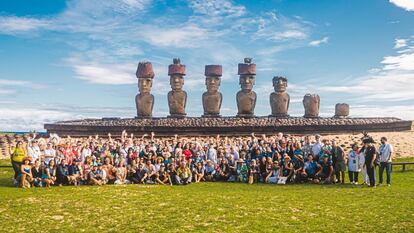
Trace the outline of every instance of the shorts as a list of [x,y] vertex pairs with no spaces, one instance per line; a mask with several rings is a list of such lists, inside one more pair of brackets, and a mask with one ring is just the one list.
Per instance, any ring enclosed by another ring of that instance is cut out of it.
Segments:
[[335,165],[334,170],[338,172],[338,171],[345,172],[346,169],[345,162],[343,161],[339,162],[336,162]]

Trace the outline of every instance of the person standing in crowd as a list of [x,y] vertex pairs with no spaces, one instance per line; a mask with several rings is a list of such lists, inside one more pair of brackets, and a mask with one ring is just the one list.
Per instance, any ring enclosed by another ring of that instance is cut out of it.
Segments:
[[320,154],[324,145],[323,145],[321,137],[318,133],[316,136],[315,134],[315,143],[312,144],[312,149],[311,149],[313,156],[314,160],[316,161],[320,161]]
[[37,159],[41,159],[41,153],[40,149],[38,145],[38,141],[35,139],[29,143],[27,151],[27,155],[31,157],[32,159],[32,161],[36,161]]
[[54,160],[56,156],[56,151],[53,147],[53,143],[52,142],[48,142],[50,143],[47,143],[47,147],[44,151],[43,156],[43,164],[47,167],[50,161],[50,160]]
[[361,170],[361,156],[364,156],[360,153],[359,152],[359,148],[356,142],[352,146],[352,150],[349,152],[348,157],[347,163],[348,165],[348,173],[349,179],[351,184],[358,184],[358,177],[359,173]]
[[380,161],[379,170],[379,184],[380,186],[383,182],[383,174],[384,168],[386,171],[386,181],[388,186],[392,185],[391,184],[391,180],[392,162],[393,149],[392,145],[387,142],[388,141],[386,137],[381,137],[381,144],[379,148],[379,163]]
[[10,145],[10,154],[11,162],[14,172],[14,177],[13,184],[16,185],[20,182],[17,180],[18,176],[20,173],[20,167],[23,163],[23,159],[28,156],[27,155],[27,154],[22,141],[17,141],[16,146]]
[[360,150],[364,151],[365,157],[365,164],[369,181],[369,186],[371,187],[375,187],[375,165],[376,153],[376,149],[373,144],[374,142],[373,138],[368,136],[363,139],[364,147]]
[[345,155],[343,150],[341,146],[337,145],[337,144],[336,140],[332,140],[332,149],[331,151],[333,164],[334,166],[335,178],[336,176],[335,180],[338,184],[340,181],[343,185],[344,184],[345,176],[345,169],[346,171],[345,164]]

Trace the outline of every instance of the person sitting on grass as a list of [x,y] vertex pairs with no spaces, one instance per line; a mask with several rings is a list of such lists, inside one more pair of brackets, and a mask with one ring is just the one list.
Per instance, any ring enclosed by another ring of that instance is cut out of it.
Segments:
[[63,159],[57,169],[57,182],[59,185],[59,186],[72,184],[74,180],[73,176],[70,176],[69,171],[69,167],[67,162],[66,159]]
[[49,187],[55,183],[56,179],[56,168],[54,160],[50,160],[47,166],[48,167],[45,167],[43,175],[43,182],[47,188],[48,187]]
[[143,163],[139,163],[135,171],[136,172],[133,172],[131,179],[132,182],[136,184],[144,184],[146,180],[148,175],[148,171],[146,167],[145,167]]
[[236,174],[236,180],[237,182],[241,182],[246,183],[248,178],[248,168],[246,164],[242,158],[241,158],[237,161]]
[[296,159],[295,163],[293,164],[294,170],[294,182],[303,182],[306,178],[307,177],[303,176],[304,166],[304,160],[302,155],[300,154],[296,154],[298,155],[294,155],[294,156]]
[[277,161],[270,164],[271,168],[267,170],[269,170],[269,172],[265,180],[266,183],[276,184],[278,181],[279,170],[280,168],[278,163]]
[[171,184],[177,184],[176,176],[177,174],[177,166],[175,162],[175,161],[172,163],[168,164],[167,171],[167,172],[169,175],[170,180]]
[[114,184],[118,185],[123,184],[128,184],[130,183],[129,180],[126,179],[127,175],[127,171],[124,165],[124,160],[121,158],[119,161],[118,165],[115,169],[115,175],[116,179],[114,183]]
[[82,181],[83,183],[83,171],[80,164],[80,160],[78,159],[74,159],[73,163],[69,166],[69,175],[73,177],[73,182],[75,186],[77,186],[81,184]]
[[151,162],[152,161],[148,159],[147,161],[146,159],[146,168],[148,172],[147,180],[146,181],[147,184],[153,184],[155,183],[157,178],[158,178],[158,174],[155,167]]
[[116,178],[114,172],[115,171],[113,165],[112,166],[110,158],[105,158],[105,163],[103,167],[103,170],[104,168],[106,174],[106,178],[109,184],[110,183],[114,183]]
[[164,164],[161,164],[158,173],[157,179],[156,179],[159,184],[168,185],[166,184],[171,185],[172,185],[169,175],[170,174],[166,171],[165,166]]
[[333,167],[331,162],[329,161],[329,157],[325,156],[325,158],[324,156],[321,165],[320,163],[321,169],[316,173],[316,177],[318,177],[323,184],[331,184],[332,182]]
[[280,176],[285,177],[286,177],[286,183],[290,183],[292,181],[291,179],[294,173],[294,169],[293,164],[291,161],[291,157],[286,154],[285,154],[281,164],[280,167]]
[[32,176],[32,183],[33,187],[42,187],[42,171],[40,159],[37,159],[34,163],[34,164],[31,170]]
[[176,178],[177,184],[183,185],[187,185],[187,184],[191,183],[192,178],[192,174],[191,171],[187,165],[185,161],[181,162],[180,166],[177,170],[177,173]]
[[206,181],[214,181],[215,173],[216,172],[215,169],[214,165],[211,160],[207,160],[205,167],[205,175]]
[[20,187],[23,188],[30,188],[33,180],[32,175],[30,161],[31,163],[31,157],[26,156],[23,160],[23,164],[20,167],[20,174],[19,172],[20,180]]
[[225,158],[221,159],[217,174],[218,174],[217,180],[220,181],[226,181],[228,180],[230,175],[230,171],[229,167]]
[[319,166],[317,162],[313,160],[313,156],[312,154],[308,154],[307,158],[307,162],[305,162],[305,164],[304,168],[302,172],[302,176],[306,178],[309,181],[314,182],[315,178],[316,180],[316,175]]
[[100,186],[104,184],[104,182],[103,177],[101,173],[99,173],[98,169],[98,165],[94,165],[88,175],[88,183],[91,185],[96,185]]
[[206,180],[204,179],[205,169],[202,163],[203,162],[198,162],[196,167],[195,170],[195,182],[197,183],[201,181],[202,181]]
[[252,159],[248,167],[248,183],[250,184],[257,183],[259,179],[260,171],[259,173],[259,168],[256,164],[256,160]]

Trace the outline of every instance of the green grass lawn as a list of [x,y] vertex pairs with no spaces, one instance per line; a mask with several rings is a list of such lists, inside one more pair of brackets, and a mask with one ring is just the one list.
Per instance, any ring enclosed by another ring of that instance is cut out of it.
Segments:
[[[403,173],[395,169],[391,187],[378,187],[373,189],[361,186],[341,185],[280,185],[225,183],[201,183],[184,186],[174,186],[138,185],[93,187],[89,186],[22,189],[11,187],[12,168],[0,168],[0,228],[4,232],[163,232],[196,232],[200,231],[217,232],[321,232],[414,232],[414,174],[413,167],[408,167],[409,171]],[[1,161],[0,166],[9,162]]]

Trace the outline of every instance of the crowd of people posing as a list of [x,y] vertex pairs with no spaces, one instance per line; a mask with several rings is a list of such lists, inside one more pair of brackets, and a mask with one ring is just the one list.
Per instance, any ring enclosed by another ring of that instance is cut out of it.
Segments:
[[348,170],[349,182],[358,185],[360,172],[364,180],[360,183],[367,184],[371,187],[375,187],[375,167],[379,166],[379,184],[383,182],[383,171],[386,170],[387,184],[391,184],[391,165],[393,148],[383,136],[377,149],[373,139],[366,134],[359,142],[354,142],[351,149],[348,153],[334,140],[323,139],[320,135],[304,136],[293,136],[280,133],[273,136],[262,135],[258,137],[253,133],[247,137],[169,137],[155,137],[154,133],[137,138],[132,134],[128,135],[124,130],[119,138],[112,138],[110,134],[104,138],[98,136],[86,138],[61,138],[57,135],[51,135],[47,138],[37,138],[35,134],[26,142],[19,141],[14,145],[10,145],[11,160],[15,174],[13,179],[15,185],[23,188],[36,187],[49,187],[53,185],[155,184],[170,185],[185,185],[194,182],[216,181],[231,182],[284,184],[289,183],[320,183],[324,184],[345,183],[345,171]]

